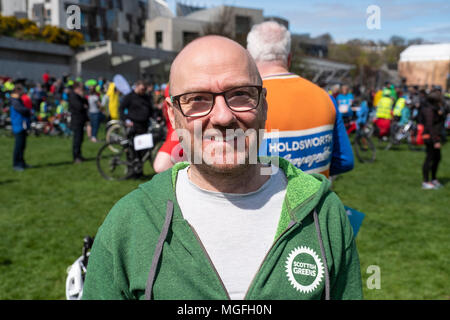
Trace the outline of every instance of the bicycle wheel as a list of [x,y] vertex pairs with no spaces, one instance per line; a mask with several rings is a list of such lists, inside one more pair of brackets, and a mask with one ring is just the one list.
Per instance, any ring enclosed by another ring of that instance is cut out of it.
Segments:
[[370,163],[374,161],[376,157],[376,149],[371,139],[364,135],[359,136],[355,137],[354,146],[355,151],[358,159],[361,163],[369,162]]
[[128,160],[128,145],[122,145],[119,143],[105,143],[100,149],[97,155],[97,167],[100,173],[105,179],[110,180],[124,180],[130,177],[133,173],[132,166]]
[[375,125],[371,122],[367,122],[364,127],[363,129],[364,133],[367,137],[371,137],[375,132]]
[[119,123],[115,123],[110,126],[107,130],[106,135],[106,143],[110,143],[110,144],[109,148],[114,152],[118,152],[119,150],[120,149],[116,149],[114,143],[119,143],[121,140],[126,138],[126,135],[125,130]]
[[397,141],[395,137],[395,133],[391,133],[389,137],[386,145],[385,150],[390,150],[393,146],[397,144]]

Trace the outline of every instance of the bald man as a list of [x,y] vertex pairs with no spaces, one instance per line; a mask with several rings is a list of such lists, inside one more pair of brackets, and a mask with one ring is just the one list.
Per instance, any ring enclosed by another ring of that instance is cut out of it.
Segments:
[[82,299],[170,299],[174,300],[223,299],[358,299],[362,297],[359,261],[351,227],[342,204],[335,194],[330,191],[328,180],[321,175],[307,175],[282,158],[258,159],[257,153],[266,118],[267,104],[261,78],[253,60],[244,48],[232,40],[217,36],[206,36],[193,41],[179,53],[172,65],[170,73],[170,96],[167,100],[169,119],[179,138],[188,159],[157,175],[123,198],[113,207],[97,233],[90,257]]

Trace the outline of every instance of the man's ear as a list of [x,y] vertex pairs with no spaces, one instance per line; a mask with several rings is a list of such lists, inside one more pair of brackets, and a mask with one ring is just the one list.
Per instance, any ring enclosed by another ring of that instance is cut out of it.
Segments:
[[173,105],[172,100],[170,97],[166,97],[165,100],[167,104],[168,108],[167,107],[167,111],[169,119],[169,120],[173,129],[176,129],[175,122],[174,106]]
[[267,119],[268,105],[266,98],[267,92],[266,88],[263,88],[263,96],[262,98],[263,100],[261,105],[262,109],[262,116],[264,120],[264,123]]
[[292,60],[292,53],[289,53],[287,60],[287,65],[288,69],[290,69]]

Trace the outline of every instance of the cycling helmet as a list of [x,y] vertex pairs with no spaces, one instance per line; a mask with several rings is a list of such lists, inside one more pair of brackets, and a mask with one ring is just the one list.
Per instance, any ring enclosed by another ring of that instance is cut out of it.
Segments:
[[84,276],[86,272],[86,268],[83,263],[83,256],[80,256],[67,270],[68,275],[66,281],[66,296],[67,300],[81,300],[83,291],[84,280]]
[[388,97],[392,96],[391,95],[391,91],[389,89],[385,89],[382,91],[382,95]]

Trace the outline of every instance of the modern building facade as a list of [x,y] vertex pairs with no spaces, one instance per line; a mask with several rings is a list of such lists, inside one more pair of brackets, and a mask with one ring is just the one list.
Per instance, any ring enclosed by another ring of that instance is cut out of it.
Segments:
[[187,43],[200,36],[212,33],[226,35],[245,45],[246,37],[248,33],[253,25],[264,21],[263,14],[263,10],[228,6],[221,6],[210,8],[191,7],[184,5],[177,5],[177,17],[159,16],[146,22],[144,46],[151,48],[172,51],[180,51]]
[[67,28],[67,22],[70,14],[67,10],[69,6],[76,5],[80,10],[80,32],[84,35],[85,41],[90,42],[109,40],[124,43],[141,44],[144,38],[145,22],[149,15],[149,2],[161,1],[163,0],[1,0],[1,6],[0,10],[3,16],[14,15],[18,17],[26,17],[36,22],[39,26],[50,25]]
[[18,18],[26,18],[27,16],[27,0],[0,0],[0,13],[5,16],[15,16]]

